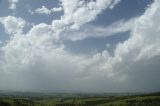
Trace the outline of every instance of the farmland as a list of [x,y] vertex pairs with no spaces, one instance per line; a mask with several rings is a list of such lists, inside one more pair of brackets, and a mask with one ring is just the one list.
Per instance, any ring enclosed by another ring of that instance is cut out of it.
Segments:
[[32,93],[28,92],[23,93],[15,92],[6,93],[2,92],[0,98],[0,106],[160,106],[160,93],[142,94],[126,94],[128,93],[122,94],[117,93],[110,94],[106,93],[102,94],[94,94],[76,93]]

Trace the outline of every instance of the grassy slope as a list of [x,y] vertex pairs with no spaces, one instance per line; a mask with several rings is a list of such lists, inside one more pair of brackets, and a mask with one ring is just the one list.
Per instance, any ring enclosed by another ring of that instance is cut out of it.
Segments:
[[160,106],[160,96],[146,96],[140,97],[136,96],[138,97],[131,97],[126,99],[118,100],[111,102],[103,104],[97,105],[100,106]]
[[1,97],[0,100],[0,106],[56,106],[54,105],[58,104],[58,106],[160,106],[160,95],[159,93],[155,93],[155,94],[144,95],[130,96],[118,96],[100,97],[75,97],[64,98],[50,97],[36,98],[36,97],[28,99],[25,97],[15,97],[17,96],[12,97],[8,96],[9,97]]

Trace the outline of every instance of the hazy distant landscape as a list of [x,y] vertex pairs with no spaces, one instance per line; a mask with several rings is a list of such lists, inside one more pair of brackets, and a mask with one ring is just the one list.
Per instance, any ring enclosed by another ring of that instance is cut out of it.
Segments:
[[149,94],[143,93],[144,94],[136,93],[103,93],[99,94],[85,93],[40,93],[22,92],[1,92],[0,95],[0,106],[160,106],[160,93],[147,93]]

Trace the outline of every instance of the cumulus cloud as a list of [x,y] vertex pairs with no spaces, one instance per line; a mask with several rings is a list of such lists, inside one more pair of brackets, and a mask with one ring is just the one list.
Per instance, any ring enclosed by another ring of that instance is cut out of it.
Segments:
[[44,6],[40,7],[42,8],[38,8],[34,11],[41,14],[50,14],[51,12],[49,9]]
[[19,1],[20,0],[9,0],[10,5],[10,9],[13,10],[17,9],[16,8],[16,6]]
[[61,18],[61,20],[53,20],[52,25],[53,26],[55,30],[59,30],[67,28],[71,29],[75,30],[73,29],[78,29],[83,25],[95,19],[97,15],[101,13],[104,9],[113,9],[113,8],[116,4],[120,2],[120,0],[101,0],[91,1],[87,2],[79,0],[73,0],[69,2],[66,0],[59,0],[61,1],[64,12],[64,14]]
[[[110,27],[105,28],[95,29],[98,31],[108,33],[108,35],[115,33],[131,30],[130,38],[124,42],[117,45],[114,51],[114,55],[110,55],[106,49],[100,53],[96,53],[90,56],[86,55],[76,55],[65,51],[65,45],[63,45],[63,41],[57,42],[61,39],[57,31],[67,29],[73,30],[78,28],[84,24],[93,20],[103,9],[110,8],[112,9],[120,0],[100,0],[87,2],[76,0],[69,2],[66,0],[61,0],[64,11],[64,16],[59,20],[53,20],[52,25],[48,25],[43,23],[33,26],[29,32],[25,34],[20,31],[24,28],[25,24],[19,24],[25,21],[19,18],[11,16],[6,17],[1,19],[1,23],[2,22],[7,32],[12,36],[6,45],[1,48],[2,55],[0,55],[1,60],[0,61],[0,84],[2,89],[11,88],[15,90],[46,91],[65,91],[85,91],[89,92],[122,91],[155,91],[160,89],[159,82],[158,78],[160,73],[159,69],[160,63],[159,58],[160,60],[160,39],[159,35],[160,31],[159,15],[160,7],[160,0],[155,0],[153,4],[149,7],[147,9],[144,14],[138,17],[132,21],[125,21],[127,22],[120,21],[111,25]],[[86,11],[88,15],[84,17],[84,12],[82,11]],[[10,23],[15,23],[12,25],[7,25],[8,21]],[[80,19],[75,16],[83,16]],[[12,85],[15,83],[20,83],[17,85]],[[112,27],[115,30],[111,31]],[[18,34],[21,32],[23,34]],[[118,27],[123,26],[120,28]]]
[[34,13],[45,14],[50,15],[52,13],[58,12],[62,11],[62,7],[55,8],[49,9],[44,6],[40,7],[42,8],[38,8],[34,11],[36,12],[31,12],[31,11],[29,12],[33,14]]
[[26,25],[26,23],[22,18],[18,18],[11,16],[7,16],[9,17],[2,17],[1,16],[0,21],[4,26],[5,28],[7,33],[12,34],[17,34],[17,33],[21,34],[23,30],[23,29]]

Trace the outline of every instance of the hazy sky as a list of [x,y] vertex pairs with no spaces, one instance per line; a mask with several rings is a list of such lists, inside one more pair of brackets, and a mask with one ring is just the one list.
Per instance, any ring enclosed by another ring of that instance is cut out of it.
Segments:
[[70,92],[143,92],[160,91],[160,11],[160,0],[0,0],[0,90],[31,91],[39,91],[59,92],[63,91]]

